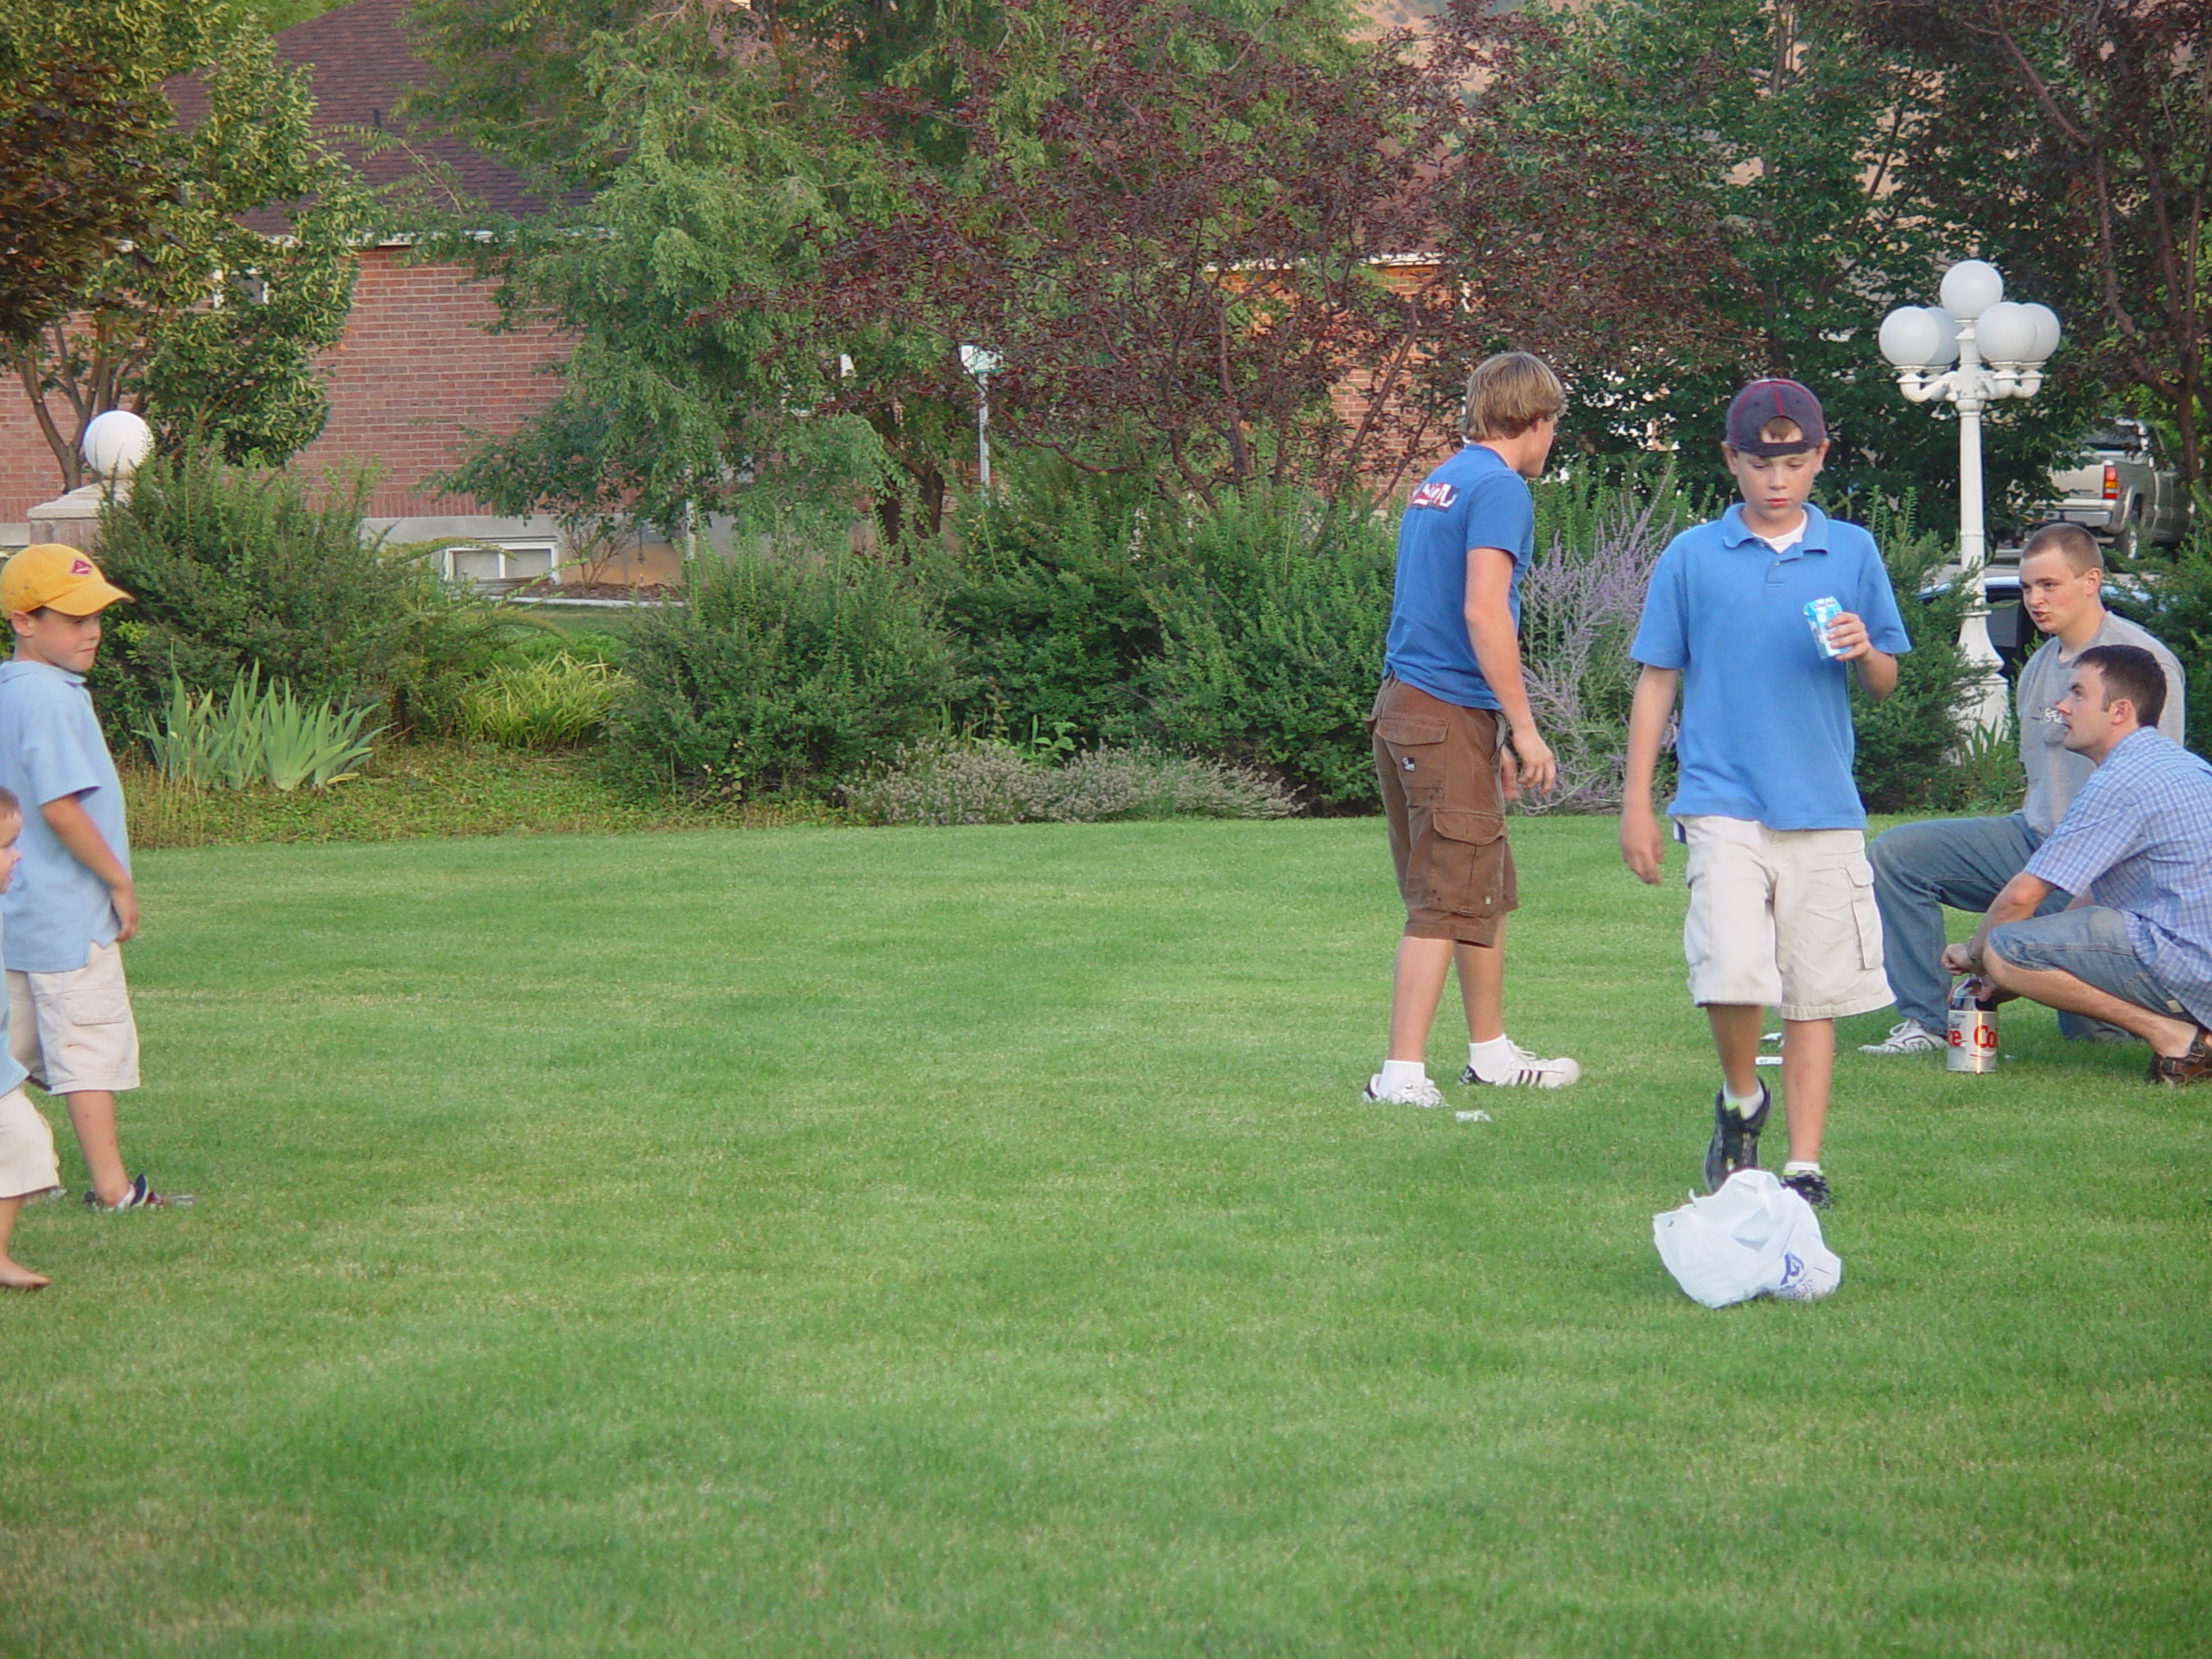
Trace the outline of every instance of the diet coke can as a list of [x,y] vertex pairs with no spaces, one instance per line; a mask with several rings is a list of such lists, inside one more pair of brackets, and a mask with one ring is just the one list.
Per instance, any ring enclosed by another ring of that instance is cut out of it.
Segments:
[[1974,1000],[1963,981],[1950,999],[1948,1022],[1947,1069],[1953,1071],[1980,1073],[1994,1071],[1998,1062],[1998,1031],[1993,1003]]

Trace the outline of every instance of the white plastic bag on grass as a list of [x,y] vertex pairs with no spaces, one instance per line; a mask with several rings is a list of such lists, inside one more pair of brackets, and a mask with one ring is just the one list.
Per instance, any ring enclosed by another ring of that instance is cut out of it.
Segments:
[[1716,1192],[1654,1217],[1654,1243],[1662,1261],[1685,1293],[1706,1306],[1718,1308],[1766,1294],[1792,1300],[1812,1300],[1830,1294],[1841,1281],[1842,1263],[1824,1244],[1816,1215],[1808,1204],[1768,1171],[1744,1170],[1731,1177]]

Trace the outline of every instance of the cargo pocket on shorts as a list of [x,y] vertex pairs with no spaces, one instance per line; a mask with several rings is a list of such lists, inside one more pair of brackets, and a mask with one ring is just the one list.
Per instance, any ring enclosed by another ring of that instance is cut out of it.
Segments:
[[1880,970],[1884,965],[1883,941],[1879,912],[1874,893],[1874,877],[1869,862],[1862,856],[1846,866],[1845,872],[1849,882],[1851,912],[1858,942],[1859,967],[1864,970]]
[[108,987],[78,989],[63,993],[58,1000],[67,1024],[73,1027],[96,1027],[124,1025],[130,1022],[131,1015],[126,990]]
[[1443,747],[1450,728],[1441,717],[1398,713],[1382,715],[1374,720],[1374,734],[1388,751],[1395,766],[1399,783],[1409,804],[1426,804],[1437,799],[1444,785]]
[[1686,963],[1694,978],[1712,954],[1711,931],[1704,905],[1700,902],[1699,883],[1709,874],[1710,855],[1709,844],[1700,837],[1687,839],[1684,880],[1690,897],[1684,917],[1683,947]]
[[1498,913],[1499,884],[1496,871],[1504,824],[1501,814],[1462,810],[1438,810],[1429,815],[1435,832],[1434,856],[1432,861],[1430,900],[1434,908],[1456,915],[1484,917]]

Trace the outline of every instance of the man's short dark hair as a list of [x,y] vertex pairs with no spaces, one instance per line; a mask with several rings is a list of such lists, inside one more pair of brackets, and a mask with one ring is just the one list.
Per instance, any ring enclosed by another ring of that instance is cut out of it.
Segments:
[[2071,572],[2078,576],[2093,569],[2103,570],[2104,565],[2101,551],[2093,536],[2080,525],[2065,522],[2051,522],[2037,528],[2027,539],[2021,552],[2021,562],[2050,551],[2063,556]]
[[2167,692],[2164,675],[2156,658],[2148,650],[2128,645],[2101,645],[2084,650],[2076,659],[2077,665],[2094,666],[2100,673],[2103,690],[2102,706],[2107,707],[2117,698],[2126,697],[2133,705],[2138,727],[2155,728],[2164,710]]

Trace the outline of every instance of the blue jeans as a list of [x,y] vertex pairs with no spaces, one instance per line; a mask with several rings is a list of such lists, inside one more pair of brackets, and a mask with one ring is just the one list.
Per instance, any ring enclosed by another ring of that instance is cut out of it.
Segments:
[[2031,970],[2058,970],[2126,1002],[2177,1019],[2194,1018],[2137,957],[2121,912],[2093,904],[2053,915],[2044,914],[1991,929],[1986,947],[2009,963]]
[[[2020,812],[2005,817],[1939,820],[1899,825],[1878,836],[1868,851],[1883,926],[1885,974],[1900,1014],[1939,1033],[1946,1028],[1950,976],[1939,960],[1945,944],[1944,906],[1980,913],[2013,876],[2020,873],[2042,841]],[[2084,1034],[2098,1024],[2062,1015],[2062,1027],[2069,1037]],[[2069,896],[2055,891],[2037,912],[2040,917],[2064,908]]]

